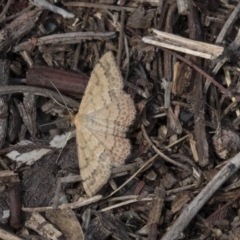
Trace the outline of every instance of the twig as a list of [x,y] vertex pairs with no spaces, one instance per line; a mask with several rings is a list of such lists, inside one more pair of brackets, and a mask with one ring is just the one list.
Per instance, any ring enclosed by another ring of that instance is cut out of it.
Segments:
[[0,22],[4,21],[3,20],[4,15],[5,15],[8,10],[8,9],[12,3],[14,1],[12,0],[8,0],[8,1],[3,10],[1,14],[0,15]]
[[161,240],[173,240],[177,239],[180,234],[199,211],[214,193],[220,188],[222,184],[228,180],[240,167],[240,154],[239,152],[236,156],[229,160],[227,164],[222,168],[194,199],[189,205],[185,207],[178,218],[174,223],[168,230],[168,231],[163,237]]
[[[221,44],[223,41],[227,32],[233,24],[234,24],[238,17],[240,10],[240,1],[233,11],[226,22],[225,23],[216,40],[216,44]],[[217,60],[217,62],[212,71],[213,74],[216,75],[220,68],[227,62],[228,58],[228,57],[223,54],[223,56],[220,56],[219,59],[215,59],[215,63]],[[208,88],[210,84],[210,83],[208,80],[205,84],[205,90],[206,92]],[[230,47],[231,49],[231,46],[236,40],[229,46],[228,46],[226,50]]]
[[[96,196],[89,198],[78,201],[73,203],[63,204],[59,206],[58,205],[58,209],[74,209],[82,207],[96,202],[103,198],[102,197],[101,195],[96,195]],[[29,212],[44,212],[46,211],[53,210],[53,207],[51,206],[47,206],[49,207],[45,207],[27,208],[24,207],[23,206],[22,211]]]
[[135,172],[132,176],[119,187],[106,197],[104,198],[107,198],[113,195],[121,189],[127,184],[134,178],[135,178],[135,175],[136,177],[138,173],[139,173],[147,166],[152,162],[154,161],[154,159],[159,155],[157,154],[155,155],[143,164],[140,169]]
[[184,165],[177,162],[168,157],[163,153],[153,144],[151,140],[148,136],[144,127],[142,123],[141,128],[141,129],[143,133],[144,138],[145,138],[157,154],[161,157],[167,162],[173,163],[172,164],[177,166],[189,172],[192,172],[188,167],[184,166]]
[[24,50],[28,50],[31,51],[33,47],[34,46],[38,46],[48,44],[75,44],[79,43],[83,40],[92,40],[96,39],[101,40],[106,40],[111,39],[116,37],[116,33],[114,32],[107,32],[103,33],[99,32],[98,33],[92,32],[70,32],[72,33],[53,34],[49,36],[39,37],[41,38],[36,39],[36,44],[33,45],[32,41],[30,40],[19,44],[13,48],[13,51],[16,52]]
[[197,184],[193,184],[189,185],[182,187],[177,188],[166,191],[167,196],[171,195],[169,194],[177,193],[191,189],[197,186]]
[[109,207],[104,208],[98,211],[100,212],[104,212],[117,208],[121,206],[127,205],[135,202],[146,201],[152,201],[152,197],[147,197],[140,200],[137,199],[137,196],[136,199],[134,199],[123,202],[113,205],[112,205]]
[[68,12],[65,10],[54,5],[50,3],[45,0],[30,0],[31,3],[38,7],[46,9],[58,14],[62,15],[63,18],[73,18],[76,16],[72,13]]
[[78,71],[78,64],[80,51],[82,44],[82,40],[77,46],[75,51],[74,58],[74,62],[72,68],[74,71]]
[[[62,102],[62,100],[60,96],[55,92],[47,89],[40,88],[27,86],[2,86],[0,89],[0,96],[3,95],[17,93],[30,93],[50,98],[55,98],[57,101]],[[77,109],[79,108],[79,102],[76,101],[70,98],[63,95],[62,95],[67,105],[72,108]]]
[[5,21],[7,22],[20,16],[21,15],[22,15],[32,9],[35,8],[35,7],[31,5],[25,8],[21,11],[8,17],[7,17],[1,21],[0,22]]
[[137,9],[135,8],[119,6],[116,6],[104,4],[97,3],[81,2],[67,2],[62,4],[65,6],[76,7],[83,7],[92,8],[107,9],[111,10],[120,11],[124,10],[129,12],[133,12]]
[[15,240],[23,240],[23,238],[21,238],[14,234],[2,229],[1,227],[0,229],[0,239],[5,240],[10,240],[8,239]]
[[124,33],[124,28],[125,14],[125,10],[122,10],[121,12],[121,16],[120,31],[119,40],[118,47],[117,62],[120,68],[121,64],[122,51],[123,45]]
[[216,40],[216,44],[221,44],[227,33],[227,32],[230,28],[235,22],[239,16],[240,10],[240,1],[233,11],[226,22],[225,23]]
[[127,84],[128,82],[127,83],[129,72],[130,64],[130,60],[129,51],[127,39],[126,34],[124,37],[125,50],[126,54],[127,66],[126,72],[124,80],[124,83]]
[[156,46],[165,48],[182,52],[188,54],[208,59],[214,59],[219,56],[223,53],[224,49],[223,47],[203,42],[189,39],[165,32],[159,31],[155,29],[150,29],[156,34],[158,35],[154,36],[147,36],[142,38],[143,42],[151,44]]

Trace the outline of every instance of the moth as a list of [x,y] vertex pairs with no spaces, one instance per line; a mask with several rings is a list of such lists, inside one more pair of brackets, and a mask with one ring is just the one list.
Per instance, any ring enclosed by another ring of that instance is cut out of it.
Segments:
[[112,53],[107,51],[101,58],[94,68],[83,97],[77,114],[74,119],[76,131],[77,146],[80,172],[84,188],[88,196],[92,196],[98,192],[107,182],[111,174],[112,168],[122,165],[130,154],[131,148],[130,142],[126,137],[129,127],[135,119],[136,111],[133,101],[129,94],[125,93],[123,89],[124,85],[123,79],[119,68]]

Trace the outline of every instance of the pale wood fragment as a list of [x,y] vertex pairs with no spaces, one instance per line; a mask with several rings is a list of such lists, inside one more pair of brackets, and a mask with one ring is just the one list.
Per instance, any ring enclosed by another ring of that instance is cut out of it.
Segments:
[[0,239],[5,240],[11,240],[9,239],[14,240],[23,240],[23,238],[21,238],[16,235],[5,230],[1,228],[0,229]]
[[152,29],[153,33],[157,34],[154,36],[147,36],[142,38],[142,40],[146,43],[165,48],[182,52],[188,54],[208,59],[214,59],[219,56],[223,53],[224,49],[223,47],[210,44],[203,42],[192,40],[172,34],[164,32],[154,29]]
[[62,233],[56,229],[53,225],[46,221],[44,217],[42,217],[39,213],[35,212],[33,212],[30,219],[25,222],[25,226],[37,232],[42,236],[47,238],[48,239],[57,240],[61,235],[62,237]]
[[181,15],[188,15],[189,13],[189,0],[177,0],[178,13]]

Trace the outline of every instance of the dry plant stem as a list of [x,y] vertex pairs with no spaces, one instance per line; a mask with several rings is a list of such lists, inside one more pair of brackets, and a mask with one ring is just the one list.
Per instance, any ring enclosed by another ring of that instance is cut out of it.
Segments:
[[182,52],[188,54],[208,59],[214,59],[219,56],[223,53],[224,49],[223,47],[210,44],[199,41],[193,40],[186,38],[180,37],[173,34],[164,32],[154,29],[151,30],[158,35],[154,36],[150,36],[144,37],[142,38],[143,42],[151,44],[156,46],[165,48]]
[[46,9],[58,14],[62,15],[64,19],[65,18],[73,18],[75,15],[72,13],[65,11],[65,10],[54,5],[45,0],[30,0],[32,4],[36,5],[38,7]]
[[87,199],[82,200],[78,202],[71,203],[65,204],[60,205],[58,208],[63,210],[64,209],[75,209],[85,206],[89,205],[93,203],[97,202],[102,199],[102,195],[98,195],[91,197]]
[[235,102],[233,102],[226,107],[226,110],[225,108],[221,115],[221,119],[226,115],[233,109],[231,108],[234,108],[239,101],[240,103],[240,99],[237,98]]
[[165,21],[166,15],[169,5],[170,4],[166,1],[164,1],[161,12],[158,22],[157,29],[163,29],[163,24]]
[[[223,41],[227,33],[227,32],[235,22],[237,20],[240,10],[240,1],[233,11],[226,22],[225,23],[216,40],[216,44],[221,44]],[[219,58],[221,59],[216,59],[217,63],[211,72],[215,75],[216,75],[220,68],[228,61],[228,57],[227,56],[223,56]],[[235,40],[235,41],[230,44],[226,49],[226,50],[228,49],[232,51],[233,53],[233,49],[230,49],[240,45],[239,44],[237,39],[239,35],[239,32],[238,35]],[[205,85],[205,90],[206,92],[209,87],[210,83],[208,80]]]
[[[172,61],[172,57],[169,53],[165,52],[163,54],[163,65],[164,77],[162,81],[162,84],[164,88],[164,108],[169,109],[171,100],[170,98],[171,94],[171,89],[173,73]],[[165,23],[165,30],[168,34],[172,33],[173,29],[172,22],[173,24],[173,20],[177,7],[176,3],[172,4],[170,4],[168,9],[167,12]]]
[[178,218],[163,237],[161,240],[172,240],[177,239],[180,234],[187,226],[194,217],[214,193],[220,188],[222,184],[228,180],[240,167],[240,153],[237,154],[237,155],[228,161],[228,162],[214,177],[203,189],[188,206],[185,207]]
[[187,138],[189,138],[193,135],[190,134],[188,134],[186,135],[174,142],[167,146],[162,149],[164,151],[169,148],[179,143]]
[[[227,84],[228,88],[232,82],[230,72],[228,69],[224,68],[223,68],[225,76],[225,80]],[[238,107],[235,111],[237,117],[238,116],[240,115],[240,111]],[[232,102],[236,102],[236,98],[234,97],[232,97]]]
[[82,44],[82,42],[80,42],[77,46],[75,51],[74,58],[74,63],[72,68],[74,71],[78,71],[78,66],[79,56]]
[[[163,64],[164,78],[162,78],[162,85],[164,89],[164,107],[165,109],[169,109],[171,106],[171,97],[172,89],[173,81],[172,83],[173,73],[173,60],[174,62],[173,56],[166,52],[163,52]],[[171,34],[173,31],[173,20],[176,15],[177,6],[175,2],[174,4],[169,4],[168,10],[167,11],[165,25],[164,29],[167,33]]]
[[[124,201],[122,200],[125,200],[135,199],[139,198],[139,195],[126,195],[128,196],[115,197],[108,199],[107,202]],[[153,194],[149,194],[148,197],[154,197],[154,195]]]
[[[53,206],[52,204],[53,209],[57,209],[58,205],[58,202],[61,189],[62,183],[68,183],[72,182],[70,183],[81,181],[81,177],[78,175],[76,176],[69,176],[67,177],[59,178],[58,177],[57,184],[54,197],[53,200]],[[62,147],[61,151],[63,149]]]
[[[145,0],[144,3],[147,3],[153,6],[159,6],[159,2],[161,2],[161,0],[160,1],[158,0]],[[135,0],[135,2],[141,3],[144,1],[140,0]]]
[[161,14],[163,9],[163,0],[159,0],[158,3],[158,13]]
[[116,6],[104,4],[97,3],[81,2],[67,2],[62,4],[65,6],[76,7],[83,7],[92,8],[107,9],[111,10],[120,11],[124,10],[129,12],[133,12],[137,9],[135,8],[119,6]]
[[205,72],[197,66],[183,57],[176,53],[166,49],[162,48],[160,48],[164,51],[166,51],[168,52],[177,58],[181,60],[187,64],[201,74],[212,82],[215,86],[219,88],[220,92],[221,92],[227,96],[230,97],[232,96],[232,93],[228,90],[225,88],[220,84],[212,77]]
[[130,57],[128,45],[127,38],[125,34],[124,39],[125,48],[126,54],[127,66],[126,75],[125,73],[124,83],[127,84],[128,82],[127,83],[129,73],[130,63]]
[[155,155],[143,164],[140,169],[135,172],[132,176],[119,187],[114,191],[106,197],[105,198],[111,197],[113,195],[121,189],[127,184],[134,178],[136,177],[138,173],[139,173],[147,166],[154,161],[154,159],[159,155],[157,154]]
[[163,153],[153,144],[151,140],[148,136],[145,129],[144,125],[142,123],[141,127],[141,131],[142,129],[143,135],[144,137],[154,150],[155,152],[167,162],[171,163],[176,166],[180,167],[180,168],[185,170],[189,172],[193,172],[190,169],[182,164],[179,163],[173,160],[168,157]]
[[116,33],[114,32],[99,33],[91,32],[72,32],[70,33],[55,34],[47,36],[46,36],[36,39],[36,44],[33,44],[31,40],[21,43],[14,47],[13,50],[15,52],[26,50],[30,51],[34,48],[32,47],[48,44],[54,44],[52,45],[59,44],[75,44],[79,43],[83,40],[106,40],[111,39],[116,37]]
[[8,1],[3,10],[1,14],[0,15],[0,22],[2,22],[4,17],[4,16],[8,10],[8,9],[13,2],[13,0],[8,0]]
[[109,207],[104,208],[98,211],[101,212],[105,212],[119,207],[130,204],[135,202],[148,201],[152,201],[152,197],[148,197],[144,198],[140,200],[136,199],[138,198],[130,200],[116,204]]
[[237,19],[239,15],[240,11],[240,1],[233,11],[226,22],[225,23],[216,40],[216,44],[221,44],[225,37],[227,33],[227,32],[235,22]]
[[[127,82],[129,71],[130,60],[129,51],[128,44],[126,35],[124,33],[123,37],[124,35],[123,39],[124,37],[125,52],[126,54],[127,68],[124,80],[124,84],[126,85],[130,84]],[[106,9],[105,11],[112,19],[114,22],[114,18],[115,18],[113,14],[109,11]],[[119,22],[116,23],[119,29],[121,29],[121,26]],[[136,92],[136,88],[137,87],[133,88]]]
[[33,64],[34,64],[29,52],[24,50],[25,51],[20,51],[20,54],[27,64],[29,68],[32,68]]
[[[58,209],[74,209],[89,205],[93,203],[97,202],[102,199],[102,196],[100,195],[96,195],[96,196],[76,202],[73,203],[63,204],[59,206],[58,205]],[[53,207],[51,206],[47,206],[49,207],[45,207],[27,208],[22,207],[22,211],[29,212],[43,212],[51,210],[53,210]]]
[[[229,55],[228,57],[229,53],[231,57],[232,53],[235,53],[240,46],[240,29],[238,29],[238,33],[234,41],[225,49],[225,53],[219,57],[219,58],[214,61],[216,65],[212,71],[213,74],[216,75],[220,68],[229,60]],[[206,88],[209,86],[204,87]],[[216,63],[217,61],[217,65]]]
[[[3,95],[7,94],[20,93],[31,93],[37,95],[46,97],[50,98],[55,99],[60,102],[64,104],[62,101],[62,99],[59,95],[59,94],[53,91],[41,88],[25,86],[4,86],[0,88],[0,96]],[[63,95],[62,96],[67,105],[72,108],[77,109],[78,109],[80,103],[70,98]]]
[[15,173],[13,172],[15,171],[5,170],[4,171],[0,171],[0,178],[10,177],[12,176],[16,176],[19,174]]
[[125,12],[123,9],[121,12],[121,16],[120,31],[119,40],[118,47],[117,62],[118,66],[121,67],[121,63],[122,51],[123,46],[124,34],[125,36],[124,31],[124,24],[125,16]]
[[9,239],[14,240],[23,240],[23,238],[21,238],[14,234],[2,229],[1,227],[0,229],[0,239],[5,240],[11,240]]
[[25,14],[23,13],[27,12],[32,9],[36,7],[33,6],[31,5],[27,7],[20,12],[19,12],[8,17],[7,17],[1,21],[0,20],[0,24],[2,21],[6,21],[7,22],[15,18],[20,17],[18,16]]
[[[193,96],[190,101],[194,114],[194,132],[196,137],[197,135],[196,142],[196,151],[195,155],[199,162],[199,166],[205,166],[209,164],[209,145],[207,139],[205,125],[199,121],[204,121],[205,117],[204,111],[205,107],[203,100],[202,102],[203,96],[203,79],[202,75],[198,72],[196,72],[191,80],[194,87],[192,90]],[[191,39],[201,41],[203,40],[202,36],[202,32],[200,26],[200,22],[199,15],[197,9],[193,4],[192,1],[189,1],[189,13],[188,17],[189,37]],[[198,65],[201,66],[202,59],[195,56],[190,56],[190,62],[194,62]],[[193,153],[195,152],[195,149],[192,149]]]
[[[0,150],[5,142],[6,134],[7,134],[8,122],[8,96],[3,96],[1,97],[0,98],[0,139]],[[5,86],[6,86],[9,84],[9,80],[10,62],[7,60],[0,60],[0,87]]]
[[195,184],[191,184],[193,185],[190,185],[174,189],[166,191],[166,195],[169,196],[170,194],[177,193],[191,189],[192,189],[198,185]]

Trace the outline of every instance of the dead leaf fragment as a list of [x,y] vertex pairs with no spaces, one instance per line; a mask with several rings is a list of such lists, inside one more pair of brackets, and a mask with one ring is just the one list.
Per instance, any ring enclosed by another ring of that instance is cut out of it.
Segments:
[[66,239],[77,240],[84,240],[84,235],[80,224],[74,212],[70,209],[66,209],[62,210],[54,210],[48,211],[46,212],[46,216],[50,222],[54,223],[62,232],[64,236]]

